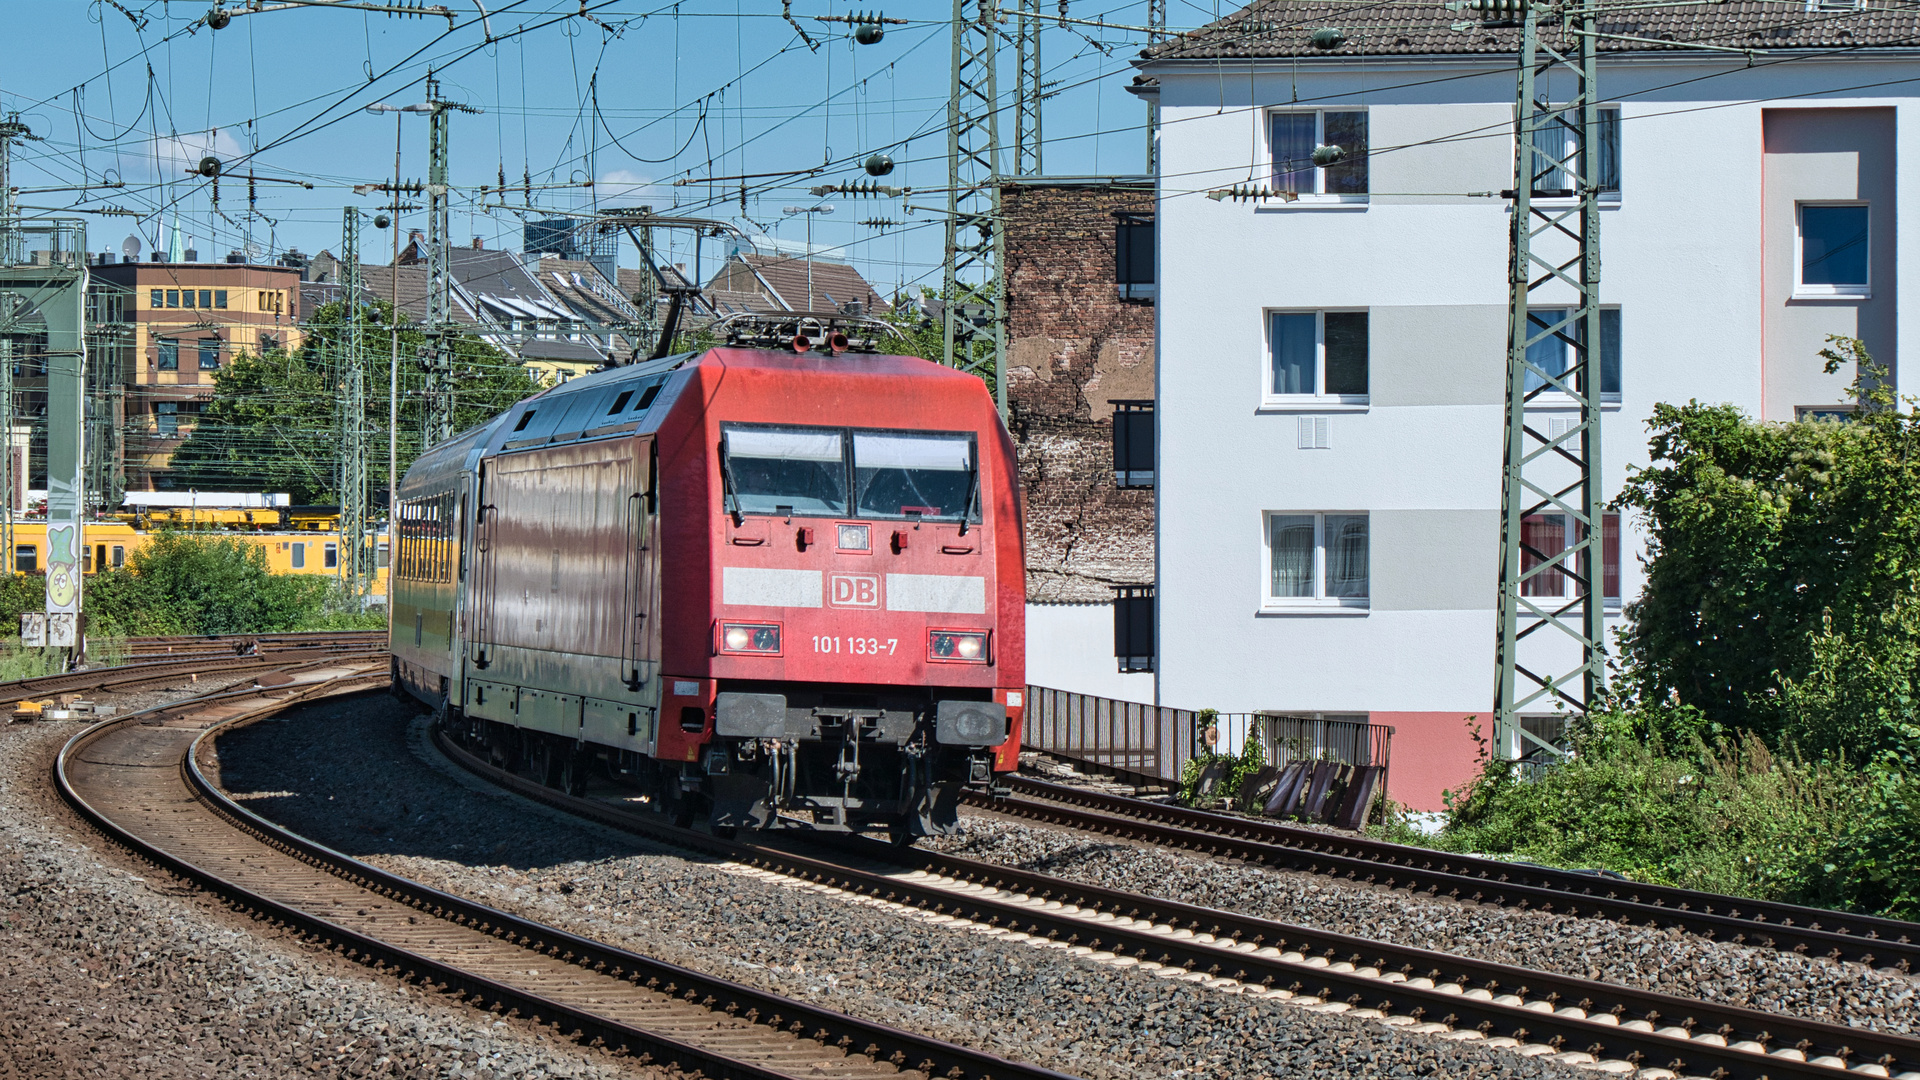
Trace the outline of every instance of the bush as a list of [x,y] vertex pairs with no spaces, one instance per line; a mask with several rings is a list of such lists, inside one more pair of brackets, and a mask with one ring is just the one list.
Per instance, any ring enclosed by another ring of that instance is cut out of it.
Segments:
[[1608,869],[1640,881],[1774,900],[1855,904],[1831,882],[1833,852],[1869,807],[1859,773],[1836,761],[1806,761],[1792,752],[1776,752],[1754,733],[1674,744],[1649,733],[1649,719],[1626,710],[1594,717],[1575,730],[1571,756],[1531,780],[1521,779],[1516,762],[1490,761],[1467,790],[1449,802],[1449,823],[1430,845],[1567,867]]

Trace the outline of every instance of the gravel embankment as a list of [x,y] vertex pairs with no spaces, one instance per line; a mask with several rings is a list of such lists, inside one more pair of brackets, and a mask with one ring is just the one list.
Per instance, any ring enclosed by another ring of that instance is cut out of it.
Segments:
[[[571,1043],[527,1022],[503,1022],[389,981],[233,912],[188,883],[147,866],[101,836],[62,803],[50,780],[53,757],[80,724],[48,723],[0,726],[0,1077],[217,1077],[593,1078],[665,1076]],[[157,704],[161,695],[143,694],[137,705]]]
[[1353,884],[1295,871],[1274,870],[1159,848],[1144,848],[1065,830],[1035,826],[993,815],[969,815],[956,835],[922,842],[932,850],[1029,871],[1337,932],[1777,1012],[1900,1033],[1920,1032],[1920,980],[1845,963],[1711,941],[1678,931],[1623,927],[1609,921],[1509,910]]
[[[486,787],[407,738],[409,726],[393,705],[371,699],[359,706],[309,709],[288,722],[260,724],[220,740],[222,783],[256,810],[369,862],[469,897],[653,956],[872,1019],[918,1030],[1094,1079],[1160,1077],[1513,1077],[1586,1075],[1584,1071],[1495,1049],[1392,1032],[1378,1022],[1307,1012],[1280,1002],[1229,994],[1012,943],[741,874],[715,862],[590,825]],[[351,768],[330,764],[344,746],[362,751]]]

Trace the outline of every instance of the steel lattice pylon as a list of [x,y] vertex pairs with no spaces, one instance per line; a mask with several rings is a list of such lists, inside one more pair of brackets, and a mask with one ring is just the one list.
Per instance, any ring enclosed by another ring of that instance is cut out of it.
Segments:
[[953,0],[951,88],[948,112],[949,184],[943,286],[943,362],[989,379],[1003,414],[1006,406],[1004,381],[1000,377],[1004,316],[1000,274],[1002,241],[999,206],[999,146],[997,120],[997,30],[994,0],[978,0],[976,16],[968,17],[968,0]]
[[339,457],[337,479],[341,507],[338,574],[356,609],[363,609],[372,580],[372,552],[366,549],[368,480],[364,334],[364,311],[359,244],[359,210],[349,206],[343,213],[340,281],[344,315],[336,356],[335,386],[337,394]]
[[[1560,709],[1584,711],[1604,689],[1604,545],[1601,442],[1599,154],[1600,141],[1594,9],[1529,9],[1523,15],[1517,100],[1515,176],[1510,222],[1510,313],[1497,630],[1496,749],[1500,757],[1519,757],[1553,745],[1522,727],[1522,716]],[[1527,408],[1544,395],[1573,409],[1572,422],[1558,425]],[[1560,21],[1562,48],[1542,41],[1540,15]],[[1563,542],[1529,543],[1529,522],[1544,540],[1560,522]],[[1555,85],[1571,92],[1557,102],[1551,95]]]
[[1016,88],[1015,133],[1013,151],[1013,174],[1017,176],[1039,175],[1043,172],[1041,122],[1043,91],[1042,81],[1040,0],[1019,0],[1016,28]]
[[453,357],[457,329],[452,319],[449,205],[449,114],[456,111],[478,113],[476,108],[440,98],[438,81],[429,73],[426,90],[430,114],[430,153],[428,183],[428,250],[427,331],[431,344],[425,359],[423,449],[453,435],[454,410]]

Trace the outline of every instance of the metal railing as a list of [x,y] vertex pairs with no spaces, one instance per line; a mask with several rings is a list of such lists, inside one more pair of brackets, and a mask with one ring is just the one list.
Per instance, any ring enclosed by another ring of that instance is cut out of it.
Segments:
[[1388,765],[1393,728],[1363,721],[1276,713],[1213,713],[1116,700],[1036,686],[1028,686],[1022,748],[1068,758],[1085,767],[1136,782],[1166,786],[1178,783],[1187,762],[1211,753],[1239,753],[1256,732],[1268,764],[1280,767],[1297,760],[1326,760],[1384,769]]

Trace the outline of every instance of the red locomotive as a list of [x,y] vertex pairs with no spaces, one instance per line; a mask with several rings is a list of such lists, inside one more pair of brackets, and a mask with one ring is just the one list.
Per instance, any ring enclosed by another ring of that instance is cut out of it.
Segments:
[[825,338],[819,351],[727,347],[652,360],[571,380],[423,453],[400,484],[391,596],[394,684],[441,713],[448,731],[550,784],[581,792],[590,770],[639,792],[684,823],[704,816],[717,831],[796,825],[833,830],[889,830],[898,841],[951,829],[961,791],[1017,767],[1024,689],[1022,524],[1012,445],[981,380],[918,358],[836,351]]

